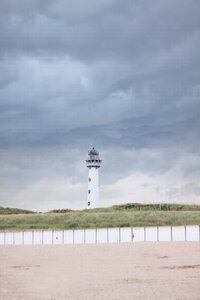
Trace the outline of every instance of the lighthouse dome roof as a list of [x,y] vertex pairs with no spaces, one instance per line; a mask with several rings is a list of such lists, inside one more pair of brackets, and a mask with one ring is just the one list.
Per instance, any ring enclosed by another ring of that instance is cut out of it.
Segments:
[[93,147],[88,153],[89,156],[95,156],[99,155],[99,152]]

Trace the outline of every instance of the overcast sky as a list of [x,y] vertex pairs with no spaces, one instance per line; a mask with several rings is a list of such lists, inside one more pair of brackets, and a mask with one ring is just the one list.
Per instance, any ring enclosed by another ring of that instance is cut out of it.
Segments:
[[150,203],[159,202],[200,203],[200,33],[200,0],[76,0],[0,0],[0,206],[16,207],[44,211],[56,208],[66,208],[81,209],[87,206],[87,169],[85,163],[87,152],[93,144],[99,151],[103,162],[100,171],[100,193],[102,206],[131,202]]

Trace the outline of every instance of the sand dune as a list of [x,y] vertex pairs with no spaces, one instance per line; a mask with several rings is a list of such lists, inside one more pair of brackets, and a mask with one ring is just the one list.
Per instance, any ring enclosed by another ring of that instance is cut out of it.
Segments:
[[126,244],[88,245],[35,246],[4,246],[0,247],[0,299],[3,300],[40,300],[70,299],[77,300],[105,300],[158,299],[181,299],[195,300],[200,299],[200,242],[164,242],[156,243],[146,242],[148,243]]

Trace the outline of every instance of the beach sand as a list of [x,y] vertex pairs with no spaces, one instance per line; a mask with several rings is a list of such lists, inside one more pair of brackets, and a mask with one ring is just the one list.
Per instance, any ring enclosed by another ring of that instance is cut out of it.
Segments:
[[200,299],[200,242],[147,242],[145,243],[121,244],[83,245],[17,246],[0,246],[0,299],[3,300],[29,299],[34,300],[41,299],[55,300],[59,299],[88,300],[103,300],[160,299],[181,299],[195,300]]

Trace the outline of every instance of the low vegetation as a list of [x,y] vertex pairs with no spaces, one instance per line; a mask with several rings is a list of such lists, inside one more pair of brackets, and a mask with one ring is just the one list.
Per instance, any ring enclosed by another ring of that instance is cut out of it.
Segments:
[[4,215],[19,214],[32,214],[37,213],[29,210],[20,209],[16,208],[10,208],[6,207],[6,208],[0,206],[0,215]]
[[78,211],[64,210],[56,210],[46,213],[35,213],[24,210],[20,210],[20,214],[18,209],[0,208],[0,230],[15,230],[38,229],[61,229],[84,228],[122,227],[127,227],[131,226],[135,227],[142,226],[153,226],[176,225],[191,225],[200,224],[200,206],[190,205],[173,205],[169,204],[155,205],[127,204],[112,207]]

